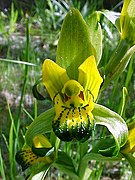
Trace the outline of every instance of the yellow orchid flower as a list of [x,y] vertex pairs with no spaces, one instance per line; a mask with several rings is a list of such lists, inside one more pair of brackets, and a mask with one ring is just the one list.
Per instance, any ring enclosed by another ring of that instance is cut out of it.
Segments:
[[[16,160],[22,167],[22,169],[23,171],[29,167],[38,163],[51,164],[53,162],[54,156],[54,155],[51,150],[53,148],[51,144],[45,136],[41,134],[38,135],[33,138],[33,145],[32,149],[31,147],[24,147],[24,149],[22,150],[17,152],[16,156]],[[51,151],[49,154],[49,150]]]
[[128,135],[128,139],[125,145],[121,148],[121,152],[125,154],[131,153],[135,152],[135,123],[131,123],[128,128],[129,128]]
[[66,141],[70,141],[73,139],[84,141],[88,139],[91,133],[93,122],[93,118],[92,111],[94,107],[94,103],[97,98],[100,86],[103,80],[102,79],[97,68],[96,62],[94,56],[90,56],[79,66],[78,71],[78,80],[70,79],[67,74],[65,69],[61,67],[54,62],[48,59],[45,60],[42,67],[42,74],[43,82],[50,96],[54,103],[55,111],[56,115],[53,121],[53,129],[55,133],[61,140]]

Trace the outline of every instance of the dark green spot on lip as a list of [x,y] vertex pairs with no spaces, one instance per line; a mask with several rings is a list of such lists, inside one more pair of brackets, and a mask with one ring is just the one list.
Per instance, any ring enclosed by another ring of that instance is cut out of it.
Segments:
[[[86,141],[91,135],[93,127],[91,123],[90,122],[89,120],[87,124],[85,123],[78,124],[77,122],[75,126],[73,126],[73,125],[69,128],[67,124],[67,122],[66,122],[61,126],[60,127],[60,123],[53,123],[53,129],[57,137],[63,141],[70,141],[74,139],[75,139],[82,142]],[[74,121],[73,119],[72,121]]]

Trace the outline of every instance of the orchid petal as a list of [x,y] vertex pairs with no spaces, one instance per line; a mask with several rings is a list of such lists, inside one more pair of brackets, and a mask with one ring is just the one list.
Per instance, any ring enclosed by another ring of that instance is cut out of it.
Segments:
[[48,59],[46,59],[43,64],[42,69],[42,73],[43,83],[45,86],[47,90],[50,95],[51,99],[53,99],[56,94],[61,91],[64,85],[69,79],[67,75],[66,70],[63,68],[62,68],[54,62]]
[[101,76],[100,76],[99,72],[97,68],[96,62],[94,56],[91,56],[89,57],[80,65],[78,69],[79,69],[79,73],[78,82],[83,86],[85,91],[89,90],[92,95],[93,95],[94,101],[95,101],[98,95],[99,89],[102,82],[103,81]]
[[25,149],[21,150],[23,151],[18,151],[16,155],[16,160],[22,167],[22,171],[23,171],[33,165],[37,163],[42,162],[45,164],[50,164],[52,163],[52,159],[51,158],[47,156],[41,157],[33,153],[34,152],[30,149],[32,148],[27,148]]
[[33,139],[33,145],[37,148],[51,148],[52,146],[48,139],[47,138],[47,137],[41,134],[36,135]]

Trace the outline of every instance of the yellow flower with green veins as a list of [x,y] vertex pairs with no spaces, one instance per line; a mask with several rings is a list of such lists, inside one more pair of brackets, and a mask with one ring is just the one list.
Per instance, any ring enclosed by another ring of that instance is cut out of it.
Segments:
[[103,81],[99,73],[94,56],[90,56],[79,66],[78,71],[78,78],[77,80],[69,78],[65,69],[61,67],[54,62],[48,59],[45,60],[42,67],[42,74],[43,82],[50,96],[54,103],[55,111],[56,115],[53,121],[53,129],[55,133],[61,140],[66,141],[70,141],[74,139],[82,141],[86,140],[90,137],[93,125],[93,118],[92,111],[94,107],[94,102],[96,101],[101,83]]

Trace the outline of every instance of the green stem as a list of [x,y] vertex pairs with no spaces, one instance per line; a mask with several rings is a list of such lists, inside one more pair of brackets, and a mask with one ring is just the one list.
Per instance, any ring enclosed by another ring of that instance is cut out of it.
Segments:
[[[94,169],[90,175],[88,179],[100,180],[102,174],[103,168],[104,170],[105,163],[96,161],[94,168]],[[98,168],[98,172],[97,170]]]
[[130,82],[131,82],[131,78],[132,78],[134,71],[133,73],[134,69],[133,71],[134,64],[133,66],[134,60],[134,59],[132,56],[128,69],[125,83],[125,87],[129,88],[128,87]]
[[[80,161],[78,169],[78,175],[81,180],[87,180],[90,175],[91,171],[92,170],[88,169],[88,162],[87,161],[83,161],[83,159],[80,159]],[[88,177],[86,177],[86,171],[89,170],[89,175],[87,172]]]
[[34,119],[36,119],[38,115],[37,114],[37,99],[35,97],[34,102]]
[[[27,82],[28,78],[28,65],[25,65],[25,75],[23,83],[23,85],[21,93],[21,97],[18,110],[16,121],[17,127],[17,132],[19,131],[20,123],[20,117],[22,106],[25,93],[26,89]],[[25,55],[25,59],[28,63],[29,59],[29,48],[30,44],[29,39],[29,21],[27,17],[26,22],[26,42]],[[18,144],[19,146],[19,141]]]
[[60,144],[60,139],[56,137],[56,136],[53,131],[51,132],[50,141],[53,147],[55,147],[56,153],[56,157],[57,155]]
[[88,164],[85,160],[85,162],[82,160],[84,156],[88,151],[88,143],[90,142],[86,141],[84,143],[80,143],[80,156],[78,170],[78,175],[81,180],[84,180],[82,179],[87,180],[85,175],[86,171],[88,168]]

